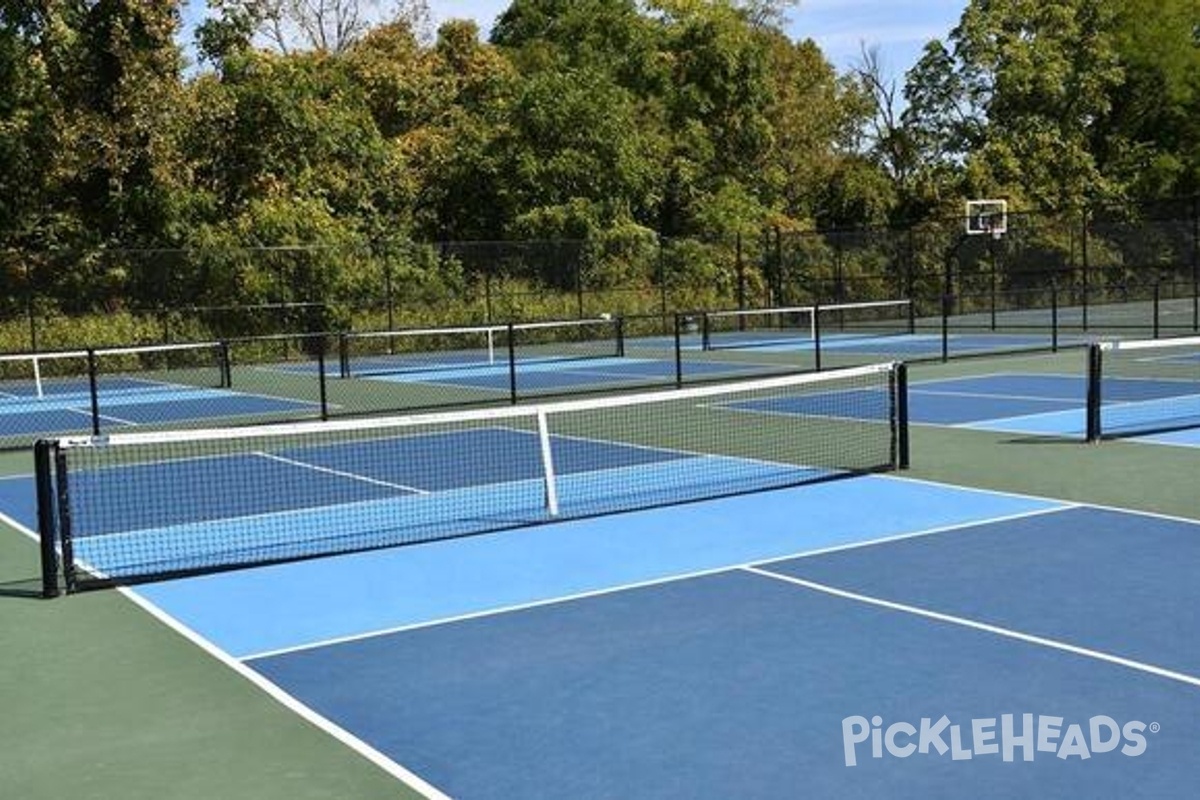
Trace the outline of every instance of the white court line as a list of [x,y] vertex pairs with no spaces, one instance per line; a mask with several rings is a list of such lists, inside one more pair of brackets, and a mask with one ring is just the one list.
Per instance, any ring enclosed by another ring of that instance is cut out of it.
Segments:
[[1064,505],[1004,515],[982,520],[938,526],[927,529],[884,536],[873,539],[799,551],[790,554],[738,564],[732,564],[577,593],[430,620],[347,635],[243,656],[243,661],[248,661],[407,632],[571,602],[733,572],[756,565],[764,565],[895,542],[942,533],[967,529],[1070,510],[1078,506]]
[[[138,423],[107,414],[98,414],[100,419],[123,425],[132,426],[138,425]],[[90,410],[69,407],[62,409],[68,412],[85,416],[90,420],[94,416]]]
[[407,485],[380,480],[351,472],[339,470],[256,450],[253,455],[315,472],[337,476],[368,484],[398,489],[418,494],[430,494],[430,491]]
[[1158,512],[1109,505],[1088,501],[1074,501],[1021,492],[958,485],[932,479],[920,478],[892,473],[883,473],[873,476],[881,480],[909,482],[961,491],[973,491],[988,494],[1049,503],[1070,503],[1079,508],[1088,508],[1147,517],[1151,518],[1200,526],[1200,518],[1192,518]]
[[942,391],[922,389],[917,386],[910,386],[910,395],[916,394],[958,397],[978,399],[1017,400],[1028,402],[1059,403],[1082,403],[1086,398],[1062,398],[1043,396],[1034,396],[1014,394],[978,392],[950,391]]
[[[182,636],[206,653],[261,690],[278,703],[343,744],[429,800],[451,800],[450,796],[343,728],[301,702],[241,661],[233,657],[197,632],[128,587],[119,587],[115,590],[164,625]],[[39,538],[38,534],[0,512],[0,521],[37,543]]]
[[1200,688],[1200,677],[1193,676],[1142,662],[1095,650],[966,618],[848,591],[787,575],[775,573],[749,565],[742,570],[775,581],[787,583],[836,597],[984,632],[1121,666]]
[[265,693],[271,698],[312,725],[340,742],[429,800],[451,800],[450,796],[356,736],[297,699],[261,674],[226,653],[207,639],[132,590],[122,587],[118,591],[157,620],[181,635]]

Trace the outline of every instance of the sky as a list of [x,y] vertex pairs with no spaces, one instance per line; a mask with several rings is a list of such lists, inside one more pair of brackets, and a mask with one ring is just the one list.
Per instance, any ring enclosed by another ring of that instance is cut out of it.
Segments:
[[[813,38],[833,64],[842,71],[859,61],[862,46],[878,46],[885,74],[902,83],[904,74],[917,60],[925,42],[932,38],[944,38],[957,23],[967,0],[804,0],[799,5],[788,10],[786,31],[794,39]],[[471,18],[477,20],[485,37],[495,18],[509,6],[509,0],[427,0],[436,24],[450,18]],[[188,29],[204,12],[205,0],[191,0],[185,10],[185,39],[191,40]]]

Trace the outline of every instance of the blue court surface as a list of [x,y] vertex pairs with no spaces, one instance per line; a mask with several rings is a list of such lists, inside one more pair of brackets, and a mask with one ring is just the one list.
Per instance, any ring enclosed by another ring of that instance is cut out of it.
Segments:
[[[909,389],[909,418],[913,423],[952,426],[1017,434],[1083,438],[1086,433],[1086,381],[1083,375],[1002,373],[910,383]],[[1158,426],[1200,426],[1200,382],[1143,378],[1107,378],[1103,387],[1102,423],[1104,430],[1116,433]],[[852,406],[871,414],[869,403],[844,403],[845,398],[834,394],[736,403],[731,409],[755,413],[839,416]],[[1193,429],[1136,437],[1137,441],[1184,446],[1200,446],[1200,429]]]
[[[115,427],[174,423],[193,420],[259,416],[316,408],[310,403],[212,388],[200,388],[127,378],[104,378],[99,385],[99,411],[102,427]],[[43,396],[38,397],[35,384],[8,383],[0,397],[0,438],[90,431],[92,420],[90,389],[86,379],[48,382],[43,388]]]
[[[848,798],[1071,796],[1185,796],[1196,781],[1194,743],[1200,732],[1200,645],[1192,625],[1200,599],[1200,523],[883,476],[867,476],[804,487],[160,583],[126,591],[140,603],[289,705],[427,795],[457,798]],[[346,452],[330,449],[303,454],[317,464],[312,485],[288,490],[334,518],[345,505]],[[215,499],[143,498],[124,527],[149,529],[204,515]],[[0,480],[0,512],[33,529],[31,481]],[[265,480],[259,504],[232,510],[244,525],[295,509]],[[355,481],[365,494],[399,492],[383,483],[413,479],[398,471]],[[594,442],[564,458],[564,470],[594,468]],[[419,437],[410,445],[453,455],[454,444]],[[647,450],[650,468],[683,457]],[[510,451],[510,431],[481,432]],[[455,493],[460,480],[421,490]],[[106,492],[134,481],[125,473]],[[189,469],[187,463],[143,468]]]
[[[1191,624],[1200,598],[1200,524],[1174,519],[885,477],[863,477],[793,489],[143,586],[129,593],[168,623],[405,781],[435,796],[470,798],[643,797],[836,798],[1186,796],[1196,781],[1195,742],[1200,732],[1200,646]],[[0,509],[30,526],[28,480],[0,481]]]

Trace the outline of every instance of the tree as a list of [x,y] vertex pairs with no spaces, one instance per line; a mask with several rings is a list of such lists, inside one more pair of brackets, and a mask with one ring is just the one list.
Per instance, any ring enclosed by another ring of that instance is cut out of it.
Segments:
[[1194,0],[1128,0],[1119,6],[1116,18],[1115,45],[1124,69],[1125,81],[1114,93],[1109,138],[1099,143],[1106,166],[1130,187],[1130,194],[1140,197],[1165,197],[1200,192],[1200,29]]
[[972,0],[951,36],[960,65],[963,89],[970,101],[985,109],[989,125],[981,149],[971,155],[984,181],[998,187],[1013,186],[1041,205],[1068,206],[1121,195],[1123,189],[1105,173],[1097,157],[1096,144],[1104,135],[1104,123],[1112,108],[1112,96],[1125,77],[1114,45],[1114,0],[1015,0],[1001,4]]
[[217,12],[217,22],[201,29],[202,43],[205,37],[211,43],[229,42],[229,33],[239,37],[250,30],[273,48],[283,53],[299,50],[314,50],[330,53],[343,53],[363,37],[374,25],[391,21],[404,22],[420,34],[428,30],[430,14],[426,0],[209,0],[210,7]]

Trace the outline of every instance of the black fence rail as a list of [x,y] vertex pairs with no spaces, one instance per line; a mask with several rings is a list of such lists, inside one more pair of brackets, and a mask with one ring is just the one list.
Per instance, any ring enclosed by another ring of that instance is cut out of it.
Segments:
[[1149,327],[1145,313],[1155,290],[1174,304],[1159,322],[1165,331],[1200,331],[1200,197],[1069,212],[1010,212],[1003,237],[967,236],[961,218],[927,221],[908,227],[807,232],[777,229],[715,238],[666,238],[637,227],[603,232],[583,241],[422,242],[390,239],[341,245],[175,250],[0,250],[0,353],[334,331],[504,323],[508,321],[669,314],[691,308],[747,308],[908,298],[928,315],[994,315],[997,329],[1015,312],[1048,310],[1052,289],[1081,331],[1112,332]]

